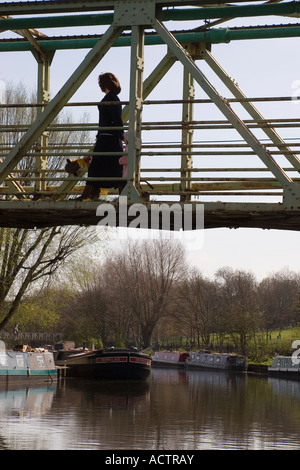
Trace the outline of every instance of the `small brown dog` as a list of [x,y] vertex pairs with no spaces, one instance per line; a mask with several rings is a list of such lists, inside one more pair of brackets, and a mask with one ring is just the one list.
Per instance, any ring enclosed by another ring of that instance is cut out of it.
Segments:
[[84,158],[72,160],[68,159],[66,164],[65,167],[66,172],[75,176],[78,176],[78,172],[80,169],[84,170],[88,170],[91,161],[91,157],[86,157]]

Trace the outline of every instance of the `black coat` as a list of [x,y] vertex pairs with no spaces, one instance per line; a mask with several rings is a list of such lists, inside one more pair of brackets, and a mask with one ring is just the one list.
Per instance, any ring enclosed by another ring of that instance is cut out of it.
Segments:
[[[91,162],[88,173],[88,177],[122,177],[122,167],[119,163],[119,159],[122,155],[94,155]],[[123,145],[122,141],[124,134],[123,129],[106,129],[98,130],[96,143],[92,152],[123,152]],[[122,114],[122,109],[121,104],[114,105],[116,104],[108,105],[98,106],[99,112],[99,127],[123,127]],[[104,188],[117,187],[122,183],[113,180],[107,181],[91,182],[92,185],[98,188],[102,187]],[[117,95],[109,91],[105,96],[101,102],[110,101],[120,101]]]
[[[122,113],[122,109],[121,104],[113,104],[111,105],[98,105],[99,115],[99,127],[119,127],[123,128]],[[123,141],[124,134],[124,130],[114,130],[109,129],[105,130],[98,130],[97,139],[101,134],[106,133],[111,133]],[[108,92],[104,97],[100,103],[109,102],[120,102],[118,96],[111,92]]]

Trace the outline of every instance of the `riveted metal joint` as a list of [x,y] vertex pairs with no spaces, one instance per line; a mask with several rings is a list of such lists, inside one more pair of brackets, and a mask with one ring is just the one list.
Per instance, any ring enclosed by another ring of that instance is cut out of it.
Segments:
[[116,2],[115,7],[114,19],[114,23],[116,26],[137,25],[151,25],[154,23],[156,10],[156,0],[122,0]]

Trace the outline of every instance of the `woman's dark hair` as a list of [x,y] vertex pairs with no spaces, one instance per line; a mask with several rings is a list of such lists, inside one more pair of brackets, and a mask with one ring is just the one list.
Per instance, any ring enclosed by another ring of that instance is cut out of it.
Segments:
[[112,92],[116,95],[120,93],[121,89],[121,87],[119,81],[116,76],[112,73],[104,73],[99,75],[98,82],[101,89],[103,92],[106,88]]

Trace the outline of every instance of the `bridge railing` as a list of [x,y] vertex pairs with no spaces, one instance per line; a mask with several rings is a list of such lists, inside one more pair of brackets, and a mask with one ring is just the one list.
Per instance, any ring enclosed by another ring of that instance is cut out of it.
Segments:
[[[140,177],[142,190],[148,192],[150,197],[163,199],[190,198],[217,201],[227,201],[238,196],[240,201],[243,197],[275,202],[281,201],[283,192],[281,184],[263,164],[246,142],[242,141],[231,124],[225,119],[208,119],[185,121],[180,120],[164,121],[142,121],[142,133]],[[75,159],[93,155],[94,136],[99,129],[98,123],[84,123],[52,123],[43,134],[47,137],[43,144],[40,140],[27,152],[14,170],[0,187],[0,199],[8,200],[18,198],[49,198],[66,200],[81,194],[83,185],[89,179],[85,170],[77,176],[67,174],[65,170],[66,159]],[[288,155],[297,153],[300,146],[300,139],[289,137],[291,130],[297,131],[300,125],[300,118],[278,118],[278,117],[258,120],[250,119],[244,121],[247,127],[253,132],[282,168],[294,181],[298,181],[297,173],[287,160]],[[19,124],[0,124],[0,159],[3,161],[32,123],[23,122]],[[284,133],[283,139],[288,138],[288,144],[276,145],[266,137],[263,130],[272,128]],[[162,100],[160,101],[145,101],[144,106],[171,106],[175,104],[183,105],[187,100]],[[246,98],[244,101],[259,101],[275,102],[291,101],[291,97]],[[42,104],[1,104],[1,108],[9,112],[9,108],[39,108]],[[195,106],[211,104],[210,100],[196,100],[189,100]],[[182,138],[183,133],[193,134],[193,139],[186,144]],[[79,106],[96,105],[96,103],[69,103],[69,106]],[[81,132],[90,133],[81,141],[76,140],[76,135],[82,136]],[[229,103],[238,103],[243,101],[235,98],[228,98]],[[101,181],[111,179],[98,177],[90,179]],[[68,134],[75,138],[57,138]],[[107,196],[115,194],[115,190],[109,190]]]
[[34,332],[27,332],[19,331],[17,335],[14,332],[0,331],[0,340],[12,340],[37,341],[41,341],[41,343],[52,343],[59,342],[63,339],[63,334],[61,333],[56,333]]

